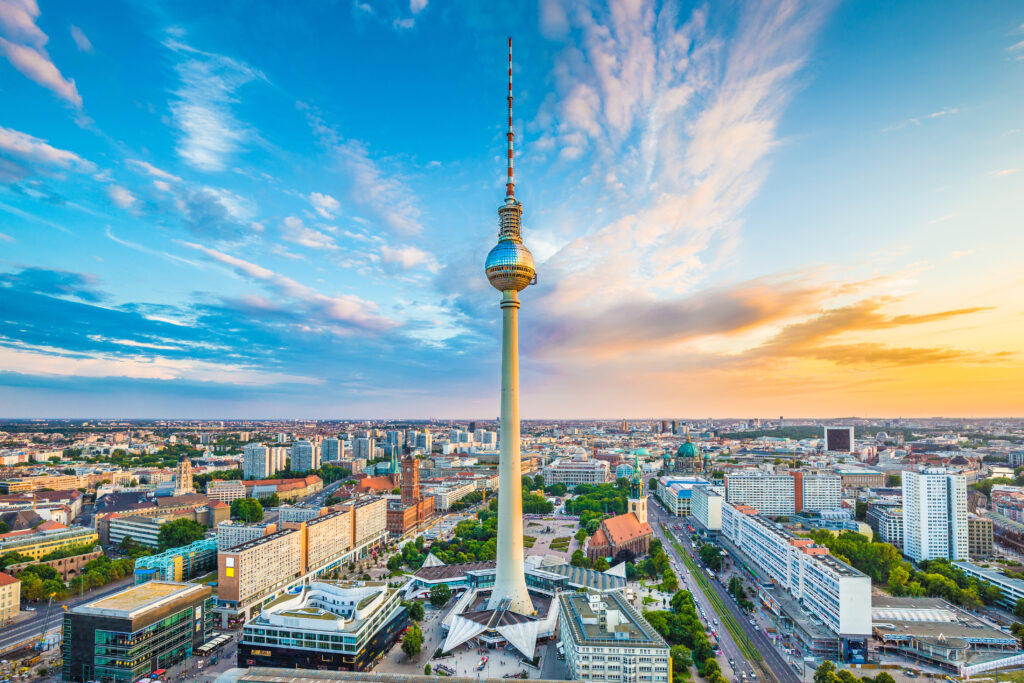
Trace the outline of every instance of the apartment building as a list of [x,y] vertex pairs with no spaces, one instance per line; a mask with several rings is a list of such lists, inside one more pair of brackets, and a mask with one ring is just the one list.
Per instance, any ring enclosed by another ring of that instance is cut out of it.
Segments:
[[904,545],[903,510],[899,503],[895,502],[888,504],[873,502],[868,505],[866,516],[866,521],[876,534],[879,541],[890,544],[901,550]]
[[307,472],[320,467],[321,455],[317,447],[308,441],[304,440],[299,440],[293,443],[291,451],[291,469],[296,472]]
[[842,480],[839,475],[831,473],[807,473],[799,471],[790,472],[795,481],[794,498],[798,506],[797,512],[820,512],[840,509],[842,500]]
[[781,516],[792,515],[797,512],[796,491],[796,478],[787,474],[771,474],[758,470],[743,470],[738,472],[727,474],[725,480],[727,503],[749,506],[757,509],[762,516]]
[[349,509],[341,509],[315,518],[303,523],[305,525],[306,563],[308,570],[315,570],[339,558],[347,551],[352,548],[352,520],[353,512]]
[[216,528],[216,543],[218,551],[224,551],[241,544],[279,531],[277,523],[267,523],[247,524],[240,522],[228,520],[218,524]]
[[967,517],[968,543],[968,555],[971,560],[991,558],[994,553],[994,525],[991,519],[978,515],[969,513]]
[[302,534],[299,528],[287,528],[218,553],[218,607],[229,617],[248,619],[259,610],[264,599],[284,590],[295,580],[302,577],[304,564]]
[[424,483],[423,490],[425,496],[434,496],[434,509],[438,511],[447,512],[453,504],[476,490],[475,482],[469,481],[448,481],[437,483]]
[[558,614],[560,642],[563,646],[570,680],[606,683],[635,683],[639,682],[666,683],[672,680],[669,646],[618,591],[606,593],[559,592],[558,596],[559,610]]
[[264,479],[271,476],[277,471],[276,464],[271,456],[270,450],[266,445],[250,443],[245,445],[243,452],[243,475],[245,479]]
[[[869,606],[871,602],[871,582],[870,577],[831,556],[827,548],[817,545],[810,539],[793,535],[780,526],[758,515],[758,511],[752,507],[726,502],[722,507],[722,534],[775,585],[792,599],[791,610],[799,611],[799,616],[789,615],[796,626],[818,619],[837,639],[845,661],[861,661],[865,657],[872,626]],[[815,637],[812,624],[803,633],[797,628],[797,634],[812,651],[820,647],[823,639]]]
[[332,462],[344,459],[345,453],[344,442],[335,437],[330,437],[323,440],[321,444],[321,454],[322,462]]
[[385,498],[379,497],[367,496],[344,501],[338,505],[342,508],[351,510],[353,515],[352,519],[353,529],[353,544],[358,548],[379,539],[387,531],[387,502]]
[[236,480],[210,480],[206,486],[206,495],[209,499],[229,504],[234,500],[246,497],[246,489],[242,481]]
[[722,505],[724,498],[719,488],[709,485],[693,486],[691,493],[691,513],[701,526],[709,532],[719,532],[722,527]]
[[902,477],[904,532],[904,555],[916,562],[939,558],[959,561],[968,560],[967,498],[965,477],[944,468],[927,468],[921,472],[905,471]]
[[554,462],[543,469],[542,474],[546,486],[562,483],[571,489],[580,484],[601,484],[609,482],[609,464],[604,461],[592,459],[562,459]]
[[20,615],[20,580],[9,574],[0,572],[0,625],[6,625]]

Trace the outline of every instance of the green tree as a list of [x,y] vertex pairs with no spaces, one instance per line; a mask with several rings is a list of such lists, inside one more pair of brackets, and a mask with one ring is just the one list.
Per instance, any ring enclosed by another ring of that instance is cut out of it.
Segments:
[[1013,614],[1024,621],[1024,597],[1016,600],[1013,612],[1015,613]]
[[248,523],[253,523],[262,521],[264,514],[263,506],[258,500],[251,498],[241,498],[231,501],[231,515],[241,521]]
[[451,597],[451,590],[448,585],[443,583],[433,586],[430,592],[429,600],[434,607],[439,608],[445,605]]
[[722,561],[720,550],[715,546],[708,544],[703,544],[699,550],[699,555],[702,561],[713,571],[717,571],[721,569]]
[[575,538],[581,546],[585,541],[588,535],[585,529],[580,529],[575,533]]
[[602,556],[597,558],[594,562],[593,567],[596,571],[606,571],[610,566],[606,558]]
[[184,518],[171,521],[162,525],[158,533],[159,548],[161,552],[173,548],[188,545],[205,537],[206,529],[203,525],[193,520]]
[[888,673],[883,671],[877,674],[874,678],[874,683],[895,683],[895,679]]
[[826,660],[819,665],[815,671],[813,678],[813,683],[835,683],[838,678],[835,672],[836,668],[833,662]]
[[432,671],[430,663],[429,662],[425,665],[424,670],[424,675],[429,676],[430,676]]
[[539,490],[543,490],[545,486],[545,480],[543,476],[539,474],[534,477],[534,488]]
[[[899,474],[891,474],[886,476],[886,487],[900,487],[902,483],[902,476]],[[876,683],[877,683],[877,676],[876,678]]]
[[277,507],[281,504],[279,496],[276,492],[261,498],[260,497],[259,502],[263,508]]
[[419,655],[423,644],[423,635],[421,629],[417,624],[413,623],[406,632],[402,642],[401,648],[410,660]]
[[424,618],[425,612],[422,602],[414,601],[407,604],[407,609],[411,620],[418,622]]

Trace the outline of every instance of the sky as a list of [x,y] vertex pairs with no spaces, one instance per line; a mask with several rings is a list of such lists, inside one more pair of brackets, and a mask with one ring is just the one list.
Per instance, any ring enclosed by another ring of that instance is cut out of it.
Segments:
[[1017,2],[741,2],[388,0],[256,2],[0,0],[0,417],[357,418],[492,418],[499,412],[500,298],[482,273],[504,194],[506,37],[513,36],[517,194],[524,206],[524,240],[537,258],[538,283],[523,292],[520,319],[523,418],[1024,415],[1024,8]]

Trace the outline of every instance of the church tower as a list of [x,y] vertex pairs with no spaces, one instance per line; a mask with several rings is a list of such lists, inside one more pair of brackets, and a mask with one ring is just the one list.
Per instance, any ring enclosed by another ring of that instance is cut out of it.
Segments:
[[177,495],[181,495],[194,493],[193,484],[191,462],[187,456],[182,455],[177,465],[175,477],[175,487]]
[[634,452],[634,470],[631,477],[630,490],[630,496],[628,500],[628,511],[634,514],[641,525],[648,521],[647,514],[647,498],[643,494],[643,484],[638,461],[638,457]]

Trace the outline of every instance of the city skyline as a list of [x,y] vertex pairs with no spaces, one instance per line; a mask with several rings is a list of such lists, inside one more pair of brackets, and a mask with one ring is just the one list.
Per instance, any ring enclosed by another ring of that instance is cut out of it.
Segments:
[[690,8],[644,2],[571,6],[558,0],[479,6],[422,1],[327,6],[318,2],[242,13],[198,3],[80,5],[61,1],[0,0],[0,91],[7,103],[0,120],[0,411],[3,417],[496,417],[500,326],[481,265],[494,240],[494,202],[504,183],[504,40],[513,33],[517,43],[515,129],[528,243],[542,275],[522,309],[522,418],[777,415],[1007,416],[1024,414],[1020,273],[1023,130],[1024,15],[1008,1],[977,11],[951,3],[901,3],[897,8],[790,2]]

